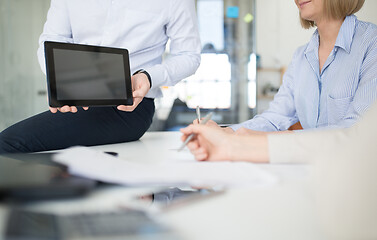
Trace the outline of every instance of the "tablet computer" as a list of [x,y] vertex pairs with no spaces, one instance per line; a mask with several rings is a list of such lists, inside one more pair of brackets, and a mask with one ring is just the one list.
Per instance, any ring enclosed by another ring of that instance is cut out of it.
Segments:
[[48,86],[49,105],[52,107],[61,107],[65,105],[72,106],[106,106],[129,105],[133,104],[129,58],[129,54],[127,49],[75,44],[46,41],[44,44],[45,48],[46,71]]

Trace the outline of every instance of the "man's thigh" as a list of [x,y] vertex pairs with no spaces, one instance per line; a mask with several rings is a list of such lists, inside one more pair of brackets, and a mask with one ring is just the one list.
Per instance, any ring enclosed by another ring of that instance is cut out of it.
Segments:
[[151,99],[146,99],[132,112],[123,112],[116,109],[116,107],[101,107],[89,108],[88,112],[81,109],[76,113],[59,113],[53,114],[49,112],[45,112],[34,116],[18,123],[12,126],[0,133],[0,153],[11,152],[32,152],[63,149],[74,145],[89,146],[117,143],[138,140],[147,130],[151,124],[154,112],[154,101]]

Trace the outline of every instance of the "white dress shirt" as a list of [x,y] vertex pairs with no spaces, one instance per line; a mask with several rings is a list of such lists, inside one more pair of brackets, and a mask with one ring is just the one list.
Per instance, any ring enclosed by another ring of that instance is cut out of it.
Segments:
[[[200,63],[200,56],[201,48],[194,0],[73,0],[51,0],[51,6],[48,12],[47,19],[39,43],[38,58],[43,72],[45,72],[44,41],[52,41],[83,44],[124,48],[130,52],[130,61],[131,73],[144,68],[150,75],[152,79],[152,89],[147,93],[146,97],[154,98],[162,96],[160,86],[172,86],[181,80],[195,73]],[[162,58],[169,38],[170,40],[170,57],[162,62]]]

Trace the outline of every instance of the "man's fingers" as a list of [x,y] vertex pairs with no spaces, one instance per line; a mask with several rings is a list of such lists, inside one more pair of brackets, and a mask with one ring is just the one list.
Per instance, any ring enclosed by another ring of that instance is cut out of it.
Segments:
[[70,108],[70,112],[75,113],[78,111],[76,107],[74,107],[74,106]]
[[138,104],[133,103],[135,104],[131,106],[129,106],[121,105],[116,108],[119,110],[123,111],[132,112],[135,108],[136,110],[136,108]]
[[[131,106],[129,106],[121,105],[117,107],[118,110],[130,112],[134,111],[143,99],[147,93],[149,89],[149,82],[146,76],[142,76],[145,74],[140,75],[138,74],[133,76],[132,75],[131,81],[132,79],[133,92],[134,104]],[[139,82],[139,79],[144,79],[144,81],[145,82]],[[145,81],[144,77],[145,78],[147,79]]]
[[53,113],[57,113],[58,109],[56,108],[49,107],[50,112]]
[[125,111],[129,112],[133,111],[136,107],[134,105],[130,106],[120,105],[121,106],[117,106],[117,109],[121,111]]
[[142,100],[142,98],[134,98],[134,102],[132,106],[121,105],[117,106],[117,109],[123,111],[131,112],[135,110]]
[[[77,113],[78,111],[77,107],[73,106],[68,106],[66,105],[60,108],[56,108],[50,107],[49,106],[50,112],[55,113],[57,113],[59,111],[63,113],[71,112],[73,113]],[[84,110],[88,110],[90,108],[88,107],[83,107]]]
[[147,89],[138,89],[134,91],[133,92],[133,98],[144,98],[147,92]]
[[64,106],[60,108],[57,109],[61,112],[64,113],[71,111],[70,110],[72,109],[68,106]]

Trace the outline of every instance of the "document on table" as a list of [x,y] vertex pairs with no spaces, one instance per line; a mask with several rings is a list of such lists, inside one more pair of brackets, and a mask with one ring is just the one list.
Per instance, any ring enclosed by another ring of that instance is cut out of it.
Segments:
[[254,164],[242,162],[208,162],[186,161],[170,161],[155,163],[138,163],[129,161],[109,155],[99,151],[84,147],[75,147],[63,151],[54,157],[54,161],[68,166],[69,171],[71,174],[110,183],[138,186],[168,185],[169,186],[182,184],[197,187],[250,187],[271,185],[277,182],[277,177],[265,171]]

